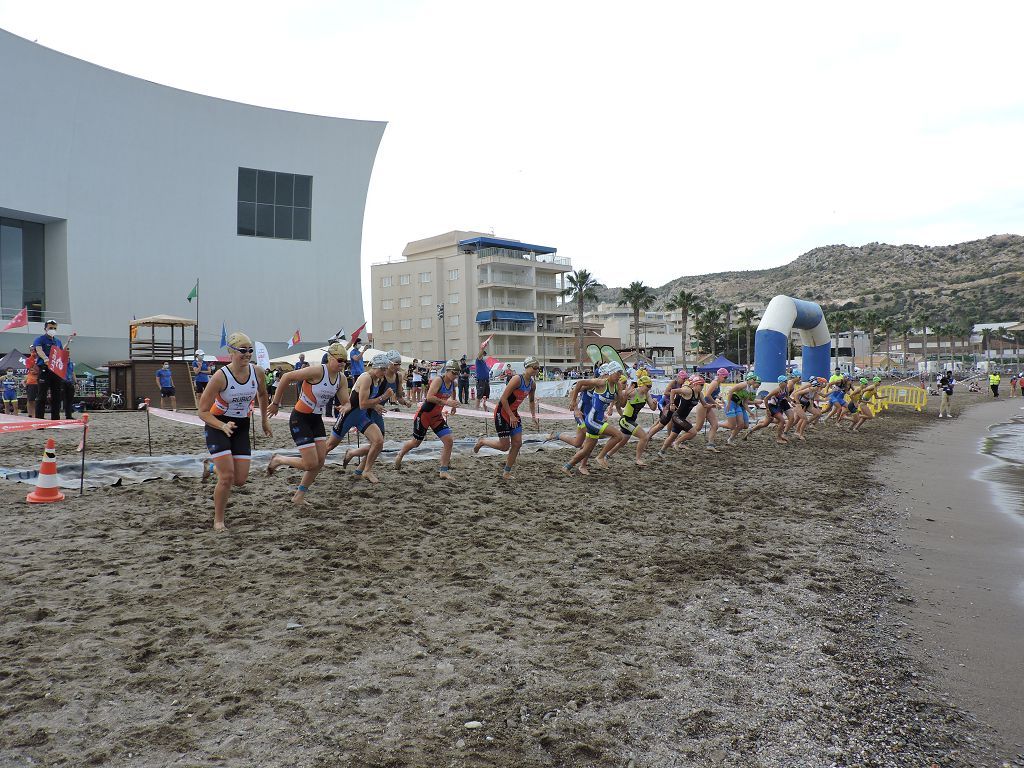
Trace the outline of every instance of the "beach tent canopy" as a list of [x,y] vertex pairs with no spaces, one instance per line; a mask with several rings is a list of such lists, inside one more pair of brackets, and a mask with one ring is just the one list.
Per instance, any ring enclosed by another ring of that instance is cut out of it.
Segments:
[[75,362],[74,367],[74,375],[77,377],[84,377],[88,376],[97,377],[104,377],[109,376],[109,371],[106,371],[95,368],[84,363]]
[[196,326],[196,321],[191,319],[161,314],[135,320],[130,323],[131,326]]
[[732,362],[725,357],[721,355],[711,362],[697,368],[697,372],[702,374],[707,373],[714,373],[720,368],[724,368],[730,372],[741,371],[745,370],[745,366],[738,365]]
[[25,360],[28,354],[21,352],[14,348],[10,353],[0,358],[0,373],[4,373],[9,369],[14,369],[15,373],[19,375],[23,375],[27,373],[27,368]]

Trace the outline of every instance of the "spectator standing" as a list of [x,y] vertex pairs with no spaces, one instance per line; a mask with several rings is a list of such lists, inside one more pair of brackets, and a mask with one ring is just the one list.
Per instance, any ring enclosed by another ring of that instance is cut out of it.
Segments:
[[994,398],[998,398],[999,394],[999,387],[1001,379],[1000,375],[997,371],[989,374],[989,384]]
[[294,370],[300,370],[304,368],[309,366],[309,363],[306,361],[304,353],[300,353],[297,361],[294,366]]
[[490,369],[485,357],[483,348],[482,347],[475,360],[476,394],[477,403],[475,408],[487,410],[487,400],[490,395]]
[[461,403],[468,404],[469,400],[469,389],[470,369],[467,363],[467,356],[463,355],[460,360],[458,379],[458,398]]
[[157,370],[155,378],[160,391],[161,401],[161,408],[166,409],[166,404],[169,399],[172,411],[176,411],[176,394],[169,362],[164,362],[161,367]]
[[[276,371],[273,369],[267,369],[265,377],[265,383],[269,397],[273,399],[276,389],[277,380]],[[198,381],[197,384],[197,392],[202,390],[198,390]]]
[[360,337],[355,337],[350,344],[349,358],[351,378],[354,382],[365,371],[365,367],[363,359],[363,353],[359,346]]
[[1010,393],[1009,397],[1013,398],[1018,395],[1018,390],[1020,383],[1020,379],[1015,371],[1010,371]]
[[69,356],[63,389],[63,398],[65,419],[70,420],[73,418],[73,404],[76,391],[76,381],[74,373],[74,361]]
[[26,401],[26,414],[30,417],[35,417],[36,413],[36,402],[38,391],[38,376],[37,359],[35,354],[32,352],[26,357],[26,363],[27,373],[25,379]]
[[[51,420],[60,420],[60,409],[63,398],[65,381],[63,377],[51,371],[48,364],[50,353],[53,348],[64,349],[65,345],[56,335],[58,325],[56,321],[49,320],[44,323],[44,334],[35,339],[32,350],[35,354],[38,380],[38,386],[35,418],[45,418],[46,401],[48,393],[50,397]],[[75,334],[72,333],[68,340],[69,345]]]
[[950,401],[953,393],[955,382],[952,371],[946,371],[938,383],[941,391],[940,411],[939,418],[952,418],[950,410]]
[[2,385],[2,396],[4,413],[14,415],[18,414],[18,380],[14,373],[14,369],[8,369],[0,382]]
[[196,393],[201,395],[209,382],[209,377],[214,371],[212,365],[205,360],[205,353],[203,349],[198,349],[195,354],[195,358],[192,364],[192,368],[194,379]]

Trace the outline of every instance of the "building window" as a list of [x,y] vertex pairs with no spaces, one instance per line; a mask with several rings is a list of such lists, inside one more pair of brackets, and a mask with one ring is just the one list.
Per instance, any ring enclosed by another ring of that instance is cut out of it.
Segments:
[[311,237],[311,198],[312,176],[239,167],[238,172],[237,203],[237,235],[309,241]]
[[411,307],[411,297],[401,297],[400,300],[400,308],[407,308]]
[[382,310],[394,310],[394,299],[383,299],[382,302]]
[[411,319],[404,319],[400,321],[400,330],[411,330]]
[[420,321],[420,325],[421,329],[427,329],[431,328],[432,322],[432,318],[422,318]]
[[394,331],[394,322],[390,320],[386,320],[382,322],[382,331]]
[[460,273],[459,269],[455,268],[457,269],[452,269],[448,270],[448,280],[453,281],[459,279]]
[[419,281],[421,284],[430,283],[431,281],[431,272],[420,272],[419,275]]
[[411,274],[403,274],[399,276],[399,281],[400,285],[410,285]]
[[458,304],[460,300],[460,293],[451,293],[448,297],[448,304]]
[[412,342],[403,342],[401,345],[401,353],[405,356],[411,356],[413,350],[413,346]]
[[381,286],[384,288],[392,287],[393,281],[393,276],[385,276],[381,278]]
[[432,303],[432,297],[429,295],[420,295],[420,306],[430,306]]
[[452,316],[446,317],[446,319],[451,327],[458,327],[460,323],[460,315],[450,315]]
[[11,320],[22,308],[27,307],[27,320],[34,322],[42,321],[45,309],[44,250],[44,224],[6,218],[0,218],[0,308],[0,319]]

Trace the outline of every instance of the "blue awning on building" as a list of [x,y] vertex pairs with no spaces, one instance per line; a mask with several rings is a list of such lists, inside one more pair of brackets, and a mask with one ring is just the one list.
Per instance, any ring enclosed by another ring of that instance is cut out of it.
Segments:
[[504,310],[485,310],[477,312],[476,319],[476,323],[484,323],[499,320],[519,322],[535,322],[535,317],[534,313],[528,312]]
[[530,244],[517,241],[490,237],[478,237],[459,241],[458,246],[463,247],[472,246],[476,248],[493,247],[504,248],[514,250],[518,250],[540,254],[553,254],[557,252],[557,248],[546,246]]

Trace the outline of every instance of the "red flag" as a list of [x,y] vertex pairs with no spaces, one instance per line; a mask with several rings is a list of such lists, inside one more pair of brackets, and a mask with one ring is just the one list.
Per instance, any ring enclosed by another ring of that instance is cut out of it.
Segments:
[[27,307],[23,307],[23,309],[18,312],[11,321],[6,324],[2,330],[5,331],[20,327],[24,327],[28,325],[27,316]]
[[297,344],[301,342],[301,338],[299,329],[297,329],[291,338],[288,343],[288,348],[291,348]]
[[51,348],[47,364],[50,371],[62,379],[66,377],[69,358],[69,353],[55,344]]
[[365,328],[367,324],[364,320],[364,323],[356,329],[353,333],[351,337],[354,340],[360,337],[360,334]]

